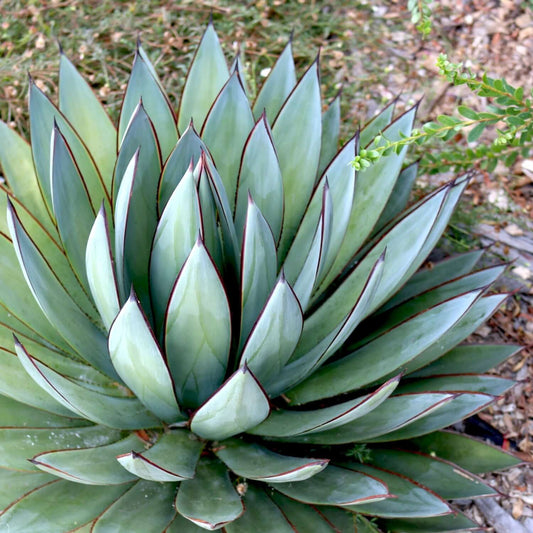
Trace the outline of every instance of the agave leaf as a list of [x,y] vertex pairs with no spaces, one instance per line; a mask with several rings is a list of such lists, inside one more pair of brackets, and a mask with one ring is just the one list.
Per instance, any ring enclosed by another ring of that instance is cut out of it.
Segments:
[[411,164],[402,170],[394,186],[387,202],[375,227],[375,232],[378,232],[405,209],[408,203],[409,198],[417,176],[418,166],[418,161]]
[[423,517],[443,515],[453,511],[443,499],[405,478],[382,469],[356,463],[351,463],[343,466],[353,471],[377,477],[387,484],[390,492],[395,497],[379,502],[364,502],[360,505],[350,508],[355,511],[366,513],[376,516],[392,518],[401,517]]
[[297,297],[285,279],[282,274],[271,294],[253,328],[243,350],[240,365],[247,365],[269,393],[271,386],[276,387],[276,383],[295,348],[302,330],[303,316]]
[[204,529],[211,530],[216,530],[233,521],[243,514],[244,508],[242,501],[232,485],[227,471],[224,465],[218,461],[205,458],[198,465],[195,478],[191,480],[185,480],[180,484],[176,501],[176,509],[183,516]]
[[398,372],[409,362],[434,344],[456,324],[461,317],[469,310],[479,296],[479,289],[459,296],[430,308],[387,332],[355,351],[332,363],[322,367],[302,383],[286,393],[288,397],[299,403],[303,403],[357,389],[376,382],[382,378]]
[[85,266],[85,253],[86,243],[96,214],[91,204],[86,184],[79,171],[64,137],[56,125],[52,131],[51,152],[51,191],[53,208],[59,231],[66,253],[78,277],[87,288],[88,284]]
[[205,401],[222,384],[227,366],[231,336],[230,312],[224,288],[214,265],[202,242],[198,239],[179,275],[172,291],[165,319],[165,352],[179,403],[186,407],[196,407]]
[[124,291],[123,300],[128,295],[132,283],[146,311],[150,316],[149,271],[149,266],[151,247],[158,220],[157,209],[158,177],[161,171],[161,158],[155,132],[142,104],[139,104],[130,122],[118,155],[114,181],[116,202],[115,207],[115,249],[119,287]]
[[229,77],[229,71],[217,35],[211,21],[205,30],[190,67],[180,101],[178,117],[178,130],[183,133],[192,119],[195,124],[202,126],[212,103]]
[[434,361],[464,340],[492,315],[508,296],[507,294],[496,294],[483,297],[478,300],[474,304],[441,339],[440,342],[431,346],[406,365],[406,371],[408,374],[425,366]]
[[138,41],[134,62],[125,93],[120,115],[118,130],[119,149],[123,140],[130,121],[136,110],[138,104],[141,100],[144,107],[154,126],[161,150],[163,161],[167,159],[178,139],[176,123],[172,107],[165,92],[146,53]]
[[459,368],[462,373],[479,373],[486,372],[495,367],[503,361],[520,351],[521,347],[514,345],[462,345],[453,349],[429,365],[418,370],[409,376],[415,378],[451,374],[455,374]]
[[331,465],[320,473],[307,480],[293,483],[278,483],[274,485],[275,489],[285,495],[298,501],[310,504],[343,506],[358,505],[365,502],[382,500],[390,497],[386,485],[376,478],[344,468]]
[[348,298],[348,294],[360,294],[367,280],[379,257],[387,250],[383,269],[382,280],[370,305],[368,305],[362,318],[370,314],[371,310],[378,307],[395,289],[409,267],[420,260],[420,252],[443,203],[448,193],[448,188],[442,188],[433,195],[422,202],[411,212],[378,241],[327,300],[306,320],[306,331],[309,331],[309,347],[323,339],[340,324],[351,311],[352,303],[352,297]]
[[260,89],[253,107],[253,112],[256,120],[265,112],[268,122],[272,123],[289,95],[292,91],[296,84],[296,74],[292,52],[292,40],[289,40],[283,51],[278,57],[267,78]]
[[110,376],[117,376],[108,356],[105,337],[102,332],[83,312],[74,302],[66,292],[37,249],[25,231],[11,205],[8,212],[8,222],[19,262],[32,292],[39,305],[47,317],[57,330],[81,357]]
[[322,113],[322,135],[320,157],[318,171],[318,176],[321,176],[328,165],[336,155],[339,141],[340,125],[340,91],[329,105],[326,111]]
[[5,469],[0,469],[0,505],[2,509],[7,508],[12,502],[16,501],[26,494],[54,480],[54,476],[43,473],[10,471]]
[[[12,504],[0,517],[0,528],[12,532],[37,531],[44,533],[56,533],[60,531],[70,531],[82,524],[85,524],[99,515],[113,502],[119,498],[129,488],[129,484],[104,487],[100,486],[81,485],[73,490],[70,482],[63,480],[58,480],[47,484],[26,495]],[[49,504],[56,501],[54,505]]]
[[80,449],[63,449],[37,454],[31,459],[31,463],[42,470],[73,482],[92,485],[108,485],[121,484],[137,478],[119,465],[116,460],[116,456],[134,448],[142,449],[144,444],[135,434],[131,434],[127,437],[110,444]]
[[212,440],[222,440],[247,430],[257,425],[267,418],[270,412],[270,407],[268,398],[258,382],[246,365],[236,371],[226,381],[192,416],[190,424],[191,430],[200,437]]
[[166,161],[160,178],[158,195],[159,201],[159,213],[161,214],[179,182],[187,172],[192,163],[193,169],[200,159],[202,152],[208,153],[207,148],[196,132],[192,122],[183,133]]
[[[302,532],[311,531],[314,533],[360,533],[360,531],[354,529],[354,515],[341,509],[328,506],[322,506],[318,508],[314,506],[307,505],[286,497],[273,490],[270,496],[286,518],[288,522],[292,525],[293,531]],[[331,517],[330,510],[336,512],[335,517]]]
[[320,218],[323,205],[323,191],[327,181],[331,197],[333,215],[331,236],[320,281],[330,268],[344,237],[351,211],[356,178],[355,170],[350,164],[355,156],[358,140],[356,136],[348,141],[326,169],[314,192],[306,212],[283,265],[289,282],[294,282],[303,265],[311,247],[316,228]]
[[428,488],[443,498],[447,499],[470,498],[489,495],[496,495],[497,491],[492,488],[480,478],[471,474],[453,464],[431,456],[427,455],[396,450],[380,449],[373,449],[370,458],[370,463],[375,466],[399,474]]
[[91,531],[95,533],[102,533],[112,531],[118,533],[128,533],[134,531],[162,531],[167,526],[174,516],[173,501],[176,487],[170,483],[153,483],[141,480],[129,488],[121,497],[116,499],[97,519]]
[[248,205],[241,255],[241,319],[240,346],[241,348],[249,335],[276,282],[277,268],[276,247],[270,227],[250,195],[248,199]]
[[357,442],[371,442],[378,441],[379,437],[384,435],[384,442],[390,433],[419,419],[423,419],[429,415],[435,416],[435,411],[440,410],[453,399],[453,395],[442,393],[425,393],[421,394],[410,394],[390,397],[366,415],[339,427],[320,432],[305,434],[285,438],[282,440],[307,443],[326,444],[341,444]]
[[248,533],[253,530],[256,533],[270,533],[274,531],[277,533],[294,533],[294,529],[284,514],[266,493],[256,485],[248,484],[244,498],[246,512],[238,519],[226,525],[225,530],[229,533]]
[[119,294],[115,272],[106,212],[103,205],[95,219],[88,237],[85,253],[85,268],[89,286],[93,299],[107,331],[109,331],[111,325],[120,309]]
[[[21,471],[38,471],[38,469],[27,460],[36,454],[46,452],[52,449],[73,449],[90,447],[96,445],[105,445],[117,441],[120,437],[120,431],[100,426],[92,426],[86,427],[78,425],[71,427],[57,427],[27,428],[0,428],[0,448],[2,452],[0,459],[0,466]],[[43,419],[42,425],[46,426],[46,419]],[[69,419],[65,419],[67,424]]]
[[152,447],[141,453],[133,452],[123,454],[117,457],[118,462],[128,471],[143,479],[158,482],[165,482],[180,481],[193,478],[197,462],[203,447],[202,441],[194,439],[190,432],[178,429],[164,433]]
[[312,477],[325,469],[330,460],[293,457],[277,454],[259,445],[238,440],[229,439],[223,442],[215,451],[218,458],[225,463],[231,471],[243,478],[271,483],[282,483],[303,481]]
[[192,522],[181,516],[180,514],[176,514],[172,522],[164,529],[164,533],[201,533],[206,530],[204,527],[200,527],[196,525]]
[[75,413],[89,420],[111,427],[126,429],[138,429],[158,426],[158,419],[148,412],[137,398],[128,398],[105,395],[87,388],[59,374],[29,355],[18,342],[15,346],[20,361],[30,376],[51,396]]
[[425,518],[403,519],[393,519],[384,521],[385,526],[387,531],[394,533],[419,533],[421,530],[427,533],[439,533],[452,532],[463,533],[467,531],[482,531],[479,525],[462,513],[454,512],[455,513],[442,516]]
[[230,208],[234,211],[237,185],[237,180],[242,151],[247,138],[254,125],[254,121],[250,106],[240,79],[238,72],[234,72],[231,76],[214,102],[207,116],[201,132],[202,138],[207,145],[213,158],[220,176],[230,203]]
[[332,429],[364,416],[377,407],[392,394],[399,382],[399,376],[388,381],[372,393],[333,406],[307,411],[276,410],[271,412],[270,416],[262,423],[248,431],[249,433],[271,437],[281,437],[312,433]]
[[247,98],[249,98],[250,92],[249,87],[247,82],[246,69],[242,57],[243,56],[241,48],[239,43],[237,52],[229,70],[230,76],[236,72],[239,74],[242,85]]
[[500,448],[469,436],[448,431],[440,431],[416,438],[411,441],[424,453],[446,460],[459,466],[472,473],[479,474],[515,466],[522,461],[518,458]]
[[91,424],[89,422],[76,418],[72,413],[64,415],[54,413],[19,402],[6,396],[1,398],[0,405],[0,426],[6,428],[48,427],[49,428],[60,427],[77,427]]
[[471,416],[493,402],[495,398],[489,395],[480,393],[462,393],[455,395],[451,401],[444,404],[431,416],[411,421],[410,423],[387,434],[376,438],[368,439],[368,442],[389,442],[395,440],[401,440],[411,438],[444,428],[454,424],[463,419]]
[[322,207],[320,217],[310,249],[302,269],[294,283],[294,290],[297,297],[303,310],[307,310],[313,289],[316,285],[319,278],[324,269],[325,260],[328,253],[330,239],[332,232],[332,199],[327,179],[323,189]]
[[52,209],[52,198],[50,174],[50,163],[51,157],[50,140],[55,123],[59,127],[72,153],[81,174],[85,181],[93,207],[96,211],[104,199],[109,206],[110,200],[100,173],[82,140],[63,115],[31,80],[30,84],[29,97],[31,140],[31,144],[36,174],[39,180],[42,192],[49,208]]
[[454,279],[470,273],[483,254],[483,250],[475,250],[446,259],[428,267],[414,274],[402,289],[383,305],[378,311],[378,314],[396,306],[413,297]]
[[[283,178],[284,196],[284,203],[292,208],[285,213],[280,243],[278,248],[279,260],[283,260],[286,254],[303,216],[314,186],[319,161],[321,137],[321,108],[320,87],[318,73],[318,59],[309,68],[285,102],[273,124],[272,133]],[[301,109],[307,110],[302,116]]]
[[59,70],[59,109],[77,132],[87,147],[102,177],[107,193],[111,193],[111,183],[116,156],[117,134],[116,129],[105,110],[91,88],[64,53],[61,52]]
[[172,380],[163,355],[148,322],[133,291],[128,300],[119,313],[110,330],[108,339],[110,356],[114,366],[120,376],[141,402],[152,412],[166,422],[174,422],[183,418],[175,397]]
[[394,98],[375,116],[363,127],[360,133],[360,138],[361,146],[365,148],[374,140],[376,136],[385,130],[390,124],[393,118],[396,103],[399,98]]
[[[372,232],[391,194],[399,175],[406,152],[405,146],[399,154],[394,153],[382,157],[367,168],[359,171],[355,190],[352,210],[344,239],[329,274],[324,281],[324,286],[328,286],[331,282],[345,267],[365,242]],[[389,125],[384,131],[387,139],[393,142],[400,139],[402,135],[410,135],[417,107],[413,107]],[[370,144],[370,150],[380,146],[387,141],[381,140],[380,142]],[[365,144],[361,140],[361,147]]]
[[43,197],[39,181],[36,176],[32,160],[31,147],[26,141],[4,122],[0,120],[0,136],[2,140],[0,144],[0,164],[2,168],[2,175],[7,182],[15,197],[19,199],[27,208],[45,227],[47,231],[55,232],[55,228]]
[[3,351],[0,355],[0,393],[13,399],[28,405],[56,414],[69,417],[75,416],[69,409],[49,395],[31,379],[20,363],[17,357]]
[[264,113],[258,120],[251,132],[244,147],[239,173],[235,214],[235,224],[238,237],[242,235],[246,221],[248,205],[248,198],[250,194],[269,225],[275,241],[279,242],[283,218],[283,181],[276,152],[268,123]]
[[[399,393],[414,392],[436,391],[459,392],[480,392],[496,396],[501,396],[517,383],[512,380],[489,375],[469,374],[461,374],[438,377],[434,377],[427,379],[421,379],[414,381],[409,381],[402,384],[398,391]],[[463,368],[459,366],[457,369],[463,372]]]
[[177,276],[190,253],[199,235],[202,236],[203,232],[201,210],[192,167],[190,167],[176,187],[165,208],[158,223],[152,247],[150,266],[150,286],[156,327],[156,331],[160,331],[171,292]]

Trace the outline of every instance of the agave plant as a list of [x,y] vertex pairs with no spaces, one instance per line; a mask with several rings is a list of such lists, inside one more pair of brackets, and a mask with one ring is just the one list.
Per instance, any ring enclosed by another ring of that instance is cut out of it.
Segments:
[[116,128],[72,63],[61,52],[58,107],[30,80],[31,145],[2,123],[0,153],[4,179],[1,198],[8,215],[0,229],[0,508],[0,530],[12,532],[187,532],[222,529],[228,533],[294,532],[451,531],[477,527],[445,501],[496,494],[476,474],[517,463],[515,458],[485,443],[442,429],[485,407],[513,384],[484,372],[517,350],[516,346],[458,345],[499,307],[506,295],[486,292],[506,266],[473,270],[481,254],[472,252],[418,271],[441,235],[469,177],[459,177],[406,209],[417,166],[402,167],[406,149],[388,154],[357,173],[351,163],[361,147],[379,148],[378,133],[392,141],[410,133],[416,107],[393,119],[394,105],[388,106],[339,150],[339,98],[322,111],[317,61],[297,80],[289,41],[251,105],[239,57],[229,69],[214,29],[209,23],[190,67],[176,115],[145,52],[139,43]]

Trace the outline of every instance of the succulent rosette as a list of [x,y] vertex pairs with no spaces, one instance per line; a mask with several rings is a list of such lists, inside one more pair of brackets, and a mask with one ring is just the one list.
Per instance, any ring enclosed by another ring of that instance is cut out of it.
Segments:
[[[484,408],[513,383],[485,372],[517,350],[516,346],[461,344],[507,297],[488,290],[506,266],[475,269],[480,252],[471,252],[419,270],[442,234],[469,178],[461,176],[407,207],[417,165],[403,166],[406,148],[383,150],[384,139],[395,142],[412,130],[416,107],[394,118],[393,103],[339,148],[340,109],[338,96],[323,111],[317,59],[298,80],[289,41],[252,102],[239,57],[229,69],[214,29],[209,23],[190,67],[176,115],[145,52],[139,43],[116,127],[66,55],[61,55],[57,106],[31,81],[29,100],[31,144],[0,123],[0,158],[4,179],[1,200],[8,217],[0,222],[0,530],[12,532],[188,532],[220,529],[229,533],[420,531],[466,531],[476,525],[446,501],[496,494],[475,474],[515,464],[517,459],[489,445],[443,428]],[[361,148],[383,152],[357,173],[352,163]]]

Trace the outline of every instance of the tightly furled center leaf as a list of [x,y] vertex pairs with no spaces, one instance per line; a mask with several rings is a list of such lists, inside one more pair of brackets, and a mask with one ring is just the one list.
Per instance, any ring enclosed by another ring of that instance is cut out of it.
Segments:
[[417,273],[444,230],[469,177],[461,176],[407,208],[417,165],[402,168],[406,150],[386,155],[358,173],[351,164],[361,146],[372,150],[376,134],[393,141],[411,133],[416,108],[394,118],[391,104],[339,149],[339,97],[323,113],[317,60],[297,79],[289,41],[254,100],[250,99],[240,57],[229,70],[213,26],[209,23],[190,68],[176,115],[146,54],[139,43],[117,128],[69,60],[61,54],[58,107],[32,82],[30,88],[31,146],[1,122],[0,161],[5,179],[0,197],[8,219],[0,224],[0,529],[8,531],[181,532],[222,529],[228,533],[379,531],[363,514],[380,517],[379,526],[391,531],[447,531],[470,528],[473,523],[444,500],[495,494],[474,473],[515,464],[515,458],[487,445],[441,429],[483,408],[513,384],[483,373],[518,349],[513,346],[457,346],[499,307],[506,295],[486,293],[504,266],[472,272],[480,254],[469,253]]

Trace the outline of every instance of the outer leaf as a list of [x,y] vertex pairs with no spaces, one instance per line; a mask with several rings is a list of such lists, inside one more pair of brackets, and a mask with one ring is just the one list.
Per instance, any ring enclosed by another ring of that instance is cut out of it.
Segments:
[[120,309],[119,293],[116,279],[107,218],[105,210],[102,206],[94,222],[87,240],[85,255],[85,264],[88,283],[93,299],[105,326],[108,331]]
[[253,375],[245,365],[237,370],[216,393],[207,400],[194,414],[190,423],[191,430],[200,437],[212,440],[221,440],[245,431],[259,424],[269,415],[270,409],[268,398]]
[[101,176],[92,158],[82,140],[62,114],[33,82],[30,83],[29,99],[30,117],[31,143],[36,173],[45,199],[49,207],[52,208],[52,197],[50,183],[50,139],[55,123],[59,126],[72,152],[81,174],[86,182],[93,207],[96,211],[104,199],[109,203],[109,198]]
[[248,432],[254,434],[272,437],[280,437],[311,433],[332,429],[364,416],[377,407],[394,391],[398,384],[399,376],[387,382],[371,394],[360,397],[329,407],[307,411],[276,410],[271,412],[270,416],[262,423]]
[[238,519],[225,526],[228,533],[248,533],[253,530],[256,533],[270,533],[275,530],[278,533],[294,533],[294,529],[284,514],[263,490],[257,486],[252,484],[248,484],[244,499],[246,510],[244,514]]
[[202,138],[208,146],[224,185],[232,211],[235,207],[235,200],[240,161],[244,145],[248,136],[254,125],[253,116],[241,81],[237,71],[230,78],[219,94],[208,114],[202,129]]
[[371,501],[379,501],[389,497],[387,486],[374,477],[368,476],[348,469],[330,465],[325,470],[308,480],[294,483],[275,483],[274,488],[283,494],[298,501],[310,504],[343,506],[356,505]]
[[171,292],[177,276],[190,253],[199,235],[203,236],[202,218],[199,199],[193,174],[192,166],[189,169],[176,187],[165,208],[158,223],[152,247],[150,266],[150,286],[156,327],[156,331],[160,331]]
[[418,533],[422,530],[428,533],[437,533],[452,532],[463,533],[466,531],[480,531],[482,530],[477,523],[473,521],[463,514],[455,512],[455,513],[437,517],[409,519],[393,519],[385,521],[387,530],[396,533]]
[[89,319],[79,308],[65,291],[23,228],[16,214],[11,206],[8,212],[8,222],[19,262],[31,290],[40,307],[51,322],[70,345],[87,361],[111,376],[117,376],[108,357],[105,336]]
[[[285,205],[292,207],[285,212],[283,227],[279,249],[279,260],[283,259],[302,219],[314,186],[319,161],[321,137],[321,110],[320,89],[318,75],[318,61],[315,61],[304,75],[284,104],[273,125],[272,133],[278,156],[283,179]],[[301,113],[302,108],[306,110],[305,115]]]
[[282,483],[302,481],[310,478],[322,471],[328,464],[329,460],[291,457],[275,453],[256,444],[249,444],[239,440],[227,440],[215,450],[217,457],[226,464],[231,471],[244,478],[272,483]]
[[268,77],[265,81],[257,97],[253,107],[254,116],[257,120],[264,111],[269,122],[272,123],[291,92],[296,84],[296,75],[292,51],[292,43],[290,39],[283,51],[279,56]]
[[283,217],[283,182],[278,160],[271,133],[266,117],[262,114],[250,134],[245,144],[240,165],[235,215],[235,223],[237,235],[241,237],[245,225],[248,207],[248,197],[250,194],[269,225],[275,241],[278,242],[281,232]]
[[213,101],[228,78],[229,72],[219,41],[213,26],[210,21],[197,49],[189,70],[180,101],[178,119],[178,130],[183,133],[192,119],[197,125],[202,125]]
[[35,455],[30,461],[41,470],[48,472],[57,476],[77,483],[93,485],[108,485],[121,484],[137,478],[121,467],[116,460],[117,455],[133,448],[142,449],[144,444],[134,433],[126,438],[110,444],[81,449],[58,450]]
[[54,477],[44,473],[38,473],[32,472],[25,473],[3,469],[0,469],[0,507],[3,509],[7,508],[11,503],[19,499],[24,495],[39,487],[44,485],[54,480]]
[[2,467],[24,471],[38,471],[38,469],[28,461],[33,455],[55,449],[71,449],[84,448],[96,445],[105,445],[120,439],[120,431],[98,426],[78,427],[57,428],[51,427],[43,428],[0,428],[0,446],[2,453],[0,459]]
[[109,333],[109,350],[112,362],[119,375],[142,403],[152,412],[166,422],[174,422],[182,418],[174,393],[172,380],[163,355],[157,343],[153,333],[133,291],[129,299],[123,307],[114,322]]
[[169,483],[158,484],[140,480],[136,483],[109,507],[105,511],[96,521],[91,533],[129,533],[133,531],[156,531],[160,532],[167,526],[173,517],[175,512],[173,505],[175,486]]
[[[119,286],[124,290],[123,299],[128,294],[132,283],[146,311],[150,315],[149,272],[149,264],[152,243],[157,224],[157,198],[158,180],[161,170],[161,158],[157,141],[153,127],[142,105],[140,103],[130,122],[118,156],[114,181],[116,202],[115,209],[115,248]],[[123,176],[127,177],[122,184]]]
[[[345,267],[370,235],[378,220],[391,194],[397,180],[406,152],[405,146],[399,154],[394,153],[382,157],[376,162],[358,173],[356,189],[350,218],[344,240],[340,248],[331,270],[324,283],[326,287]],[[416,112],[416,106],[397,119],[385,129],[384,133],[391,142],[400,139],[402,134],[409,136]],[[379,146],[386,141],[381,141],[370,145],[370,149]],[[365,146],[362,139],[361,145]]]
[[54,231],[54,225],[49,215],[33,165],[31,149],[30,145],[4,122],[0,120],[0,136],[2,140],[0,144],[0,164],[2,168],[2,173],[14,195],[35,215],[48,231]]
[[337,149],[339,140],[340,126],[340,91],[322,115],[322,136],[320,156],[320,160],[318,170],[319,177],[337,153]]
[[130,121],[137,108],[138,103],[142,100],[144,107],[154,126],[161,149],[162,159],[166,160],[177,141],[177,131],[175,117],[170,103],[155,72],[154,68],[142,47],[138,41],[136,54],[125,94],[120,116],[118,131],[119,147],[122,142]]
[[52,155],[51,168],[51,191],[53,208],[59,231],[66,253],[78,277],[87,288],[88,282],[85,267],[85,254],[86,244],[95,216],[95,212],[91,204],[86,184],[79,171],[64,137],[57,126],[53,128],[51,146]]
[[196,407],[205,401],[222,383],[225,375],[230,345],[231,329],[230,312],[225,291],[214,265],[202,242],[198,240],[183,267],[172,291],[165,321],[165,350],[167,361],[174,383],[177,396],[180,404],[186,407]]
[[510,467],[521,463],[520,459],[496,447],[466,435],[463,435],[448,431],[441,431],[413,439],[414,444],[423,452],[438,457],[456,464],[468,471],[478,474]]
[[521,347],[514,345],[461,345],[451,350],[431,364],[411,374],[410,377],[422,377],[456,373],[459,368],[462,373],[477,373],[486,372],[495,367],[500,363],[520,351]]
[[295,294],[282,275],[272,292],[259,317],[245,345],[241,358],[241,365],[247,365],[269,393],[271,385],[275,387],[279,377],[283,372],[283,368],[292,354],[300,337],[302,329],[303,318],[302,311]]
[[176,501],[176,508],[181,515],[204,529],[215,530],[236,519],[244,513],[244,507],[239,496],[235,491],[228,475],[226,468],[219,461],[204,459],[199,463],[195,479],[183,481],[180,485]]
[[479,295],[479,291],[472,291],[431,308],[387,332],[376,339],[341,359],[322,367],[305,381],[287,394],[289,398],[302,403],[354,390],[375,382],[387,375],[397,373],[406,364],[437,342],[471,307]]
[[88,84],[64,53],[61,53],[59,71],[59,108],[83,140],[95,162],[102,176],[108,195],[111,190],[111,184],[116,155],[117,135],[116,129],[103,107]]
[[284,439],[290,441],[323,444],[338,444],[358,442],[378,441],[381,435],[385,435],[384,441],[394,440],[387,438],[390,432],[423,418],[427,417],[434,412],[440,410],[453,399],[453,395],[441,393],[426,393],[390,397],[376,408],[364,416],[337,428],[315,433],[299,435]]
[[188,430],[172,430],[163,434],[155,444],[146,451],[139,453],[133,452],[124,454],[117,457],[118,462],[128,471],[144,479],[157,482],[170,482],[193,478],[197,462],[203,447],[202,442],[196,439]]
[[374,138],[389,126],[392,120],[397,99],[395,98],[363,127],[360,134],[361,146],[365,148],[374,140]]
[[463,392],[467,391],[474,392],[480,392],[496,396],[501,396],[517,383],[511,380],[489,375],[469,374],[456,375],[436,377],[405,382],[399,389],[399,393],[410,392],[439,391],[456,392]]
[[202,152],[207,153],[207,148],[196,132],[192,122],[183,133],[166,162],[163,169],[159,185],[159,213],[162,213],[167,203],[181,179],[185,175],[192,163],[193,169],[200,159]]
[[[58,480],[31,492],[21,499],[17,501],[0,516],[0,527],[11,533],[22,533],[30,531],[37,531],[44,533],[57,533],[57,531],[69,531],[81,524],[85,524],[103,512],[105,508],[118,498],[128,489],[130,485],[123,485],[104,487],[85,486],[81,485],[74,491],[70,482]],[[56,502],[55,506],[49,503]],[[85,502],[81,506],[80,502]]]
[[151,413],[147,412],[143,405],[135,398],[128,398],[105,395],[84,387],[54,371],[30,356],[20,344],[16,344],[17,355],[26,370],[37,383],[47,392],[57,400],[75,413],[87,419],[112,427],[127,429],[138,429],[158,426],[159,422]]
[[425,455],[394,450],[380,449],[374,449],[371,454],[370,463],[376,466],[404,476],[428,488],[446,499],[469,498],[487,495],[496,495],[497,491],[493,489],[481,479],[450,463]]
[[386,471],[366,465],[353,463],[345,466],[354,471],[378,477],[388,485],[390,493],[396,497],[379,502],[364,503],[360,506],[354,506],[352,510],[383,517],[423,517],[443,515],[448,513],[452,510],[444,500],[407,479]]
[[241,321],[240,346],[241,348],[249,335],[276,282],[277,268],[276,249],[274,239],[271,231],[259,208],[249,195],[246,223],[244,230],[241,258]]

